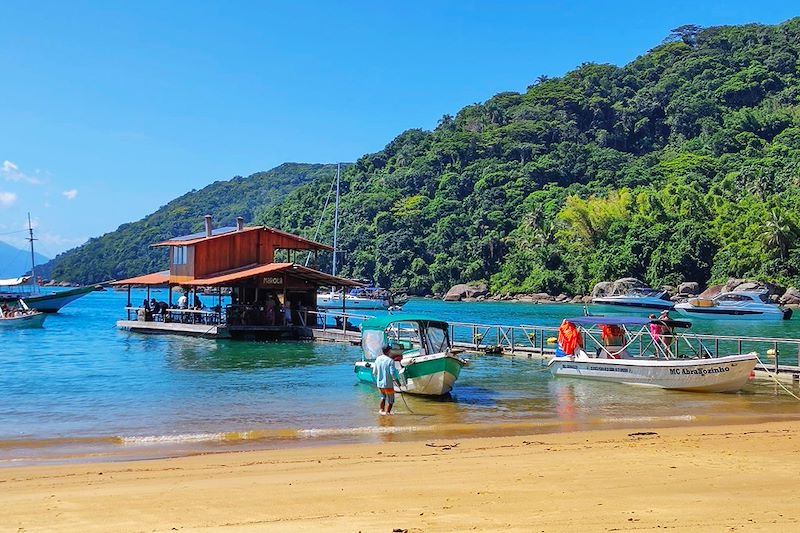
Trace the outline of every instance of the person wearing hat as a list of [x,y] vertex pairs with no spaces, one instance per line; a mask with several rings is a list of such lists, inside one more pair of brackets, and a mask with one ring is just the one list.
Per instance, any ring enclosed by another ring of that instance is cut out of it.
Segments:
[[391,348],[387,341],[382,348],[382,352],[375,360],[372,371],[376,379],[376,384],[381,394],[380,408],[379,413],[382,415],[390,415],[395,400],[394,391],[394,386],[395,380],[400,381],[399,373],[395,365],[395,360],[391,355]]

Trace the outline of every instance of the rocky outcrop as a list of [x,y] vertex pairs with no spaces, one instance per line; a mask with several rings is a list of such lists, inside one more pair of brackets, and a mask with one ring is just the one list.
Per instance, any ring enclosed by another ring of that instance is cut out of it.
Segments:
[[695,295],[699,293],[699,283],[695,282],[683,282],[678,286],[677,291],[678,295],[683,296],[690,296]]
[[782,287],[765,281],[758,281],[745,279],[731,278],[722,285],[713,285],[700,293],[700,298],[712,298],[722,292],[750,292],[767,291],[772,301],[778,299],[777,295],[784,294],[789,292]]
[[800,305],[800,291],[794,287],[789,287],[785,292],[780,298],[779,301],[781,304],[788,305]]
[[460,301],[464,299],[475,299],[479,297],[486,297],[488,294],[488,290],[486,284],[459,284],[454,286],[444,295],[443,300],[446,301]]
[[591,296],[594,297],[600,297],[609,296],[613,294],[613,282],[599,282],[593,288]]
[[633,288],[648,287],[645,283],[635,278],[622,278],[612,282],[599,282],[593,288],[591,296],[596,297],[611,296],[620,294],[624,294]]
[[723,292],[751,292],[766,291],[772,296],[784,294],[786,291],[783,287],[767,282],[752,280],[731,278],[724,284],[711,286],[699,295],[702,298],[712,298]]

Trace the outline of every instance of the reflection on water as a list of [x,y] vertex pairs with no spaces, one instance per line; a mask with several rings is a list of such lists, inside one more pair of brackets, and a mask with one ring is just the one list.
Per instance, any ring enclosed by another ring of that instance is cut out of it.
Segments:
[[169,342],[170,346],[167,351],[166,360],[177,369],[192,370],[242,371],[276,368],[299,368],[309,366],[330,364],[331,360],[324,351],[316,350],[314,344],[306,342],[259,342],[217,341],[206,339],[172,337]]

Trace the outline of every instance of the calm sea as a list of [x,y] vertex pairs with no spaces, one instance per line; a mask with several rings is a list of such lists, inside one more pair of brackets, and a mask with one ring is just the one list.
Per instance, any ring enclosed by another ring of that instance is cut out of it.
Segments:
[[[151,336],[118,331],[114,323],[122,317],[127,294],[111,291],[93,293],[49,317],[41,330],[0,331],[0,465],[158,457],[229,450],[261,449],[335,442],[377,442],[406,439],[450,439],[468,436],[529,434],[615,427],[637,428],[800,418],[800,403],[772,383],[758,379],[737,394],[694,394],[550,377],[540,361],[475,355],[459,379],[451,399],[433,400],[409,397],[398,398],[395,417],[379,417],[376,390],[356,382],[352,363],[360,357],[360,348],[344,344],[304,342],[267,343],[207,340],[174,336]],[[562,318],[582,314],[581,306],[494,302],[452,303],[430,300],[412,300],[404,310],[434,315],[451,321],[515,325],[558,325]],[[729,333],[800,338],[800,317],[787,322],[739,324],[696,321],[693,331],[722,334]],[[133,302],[141,301],[145,294],[134,292]]]

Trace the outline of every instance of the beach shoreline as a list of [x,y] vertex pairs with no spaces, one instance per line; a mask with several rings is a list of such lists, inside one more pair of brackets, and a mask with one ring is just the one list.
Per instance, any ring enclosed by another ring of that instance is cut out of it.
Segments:
[[800,497],[796,490],[796,458],[800,450],[800,420],[755,424],[601,430],[521,436],[462,438],[440,437],[417,441],[353,444],[221,453],[155,460],[8,468],[0,469],[0,522],[10,530],[87,531],[320,531],[440,531],[651,530],[665,528],[701,530],[741,529],[788,530],[800,522]]

